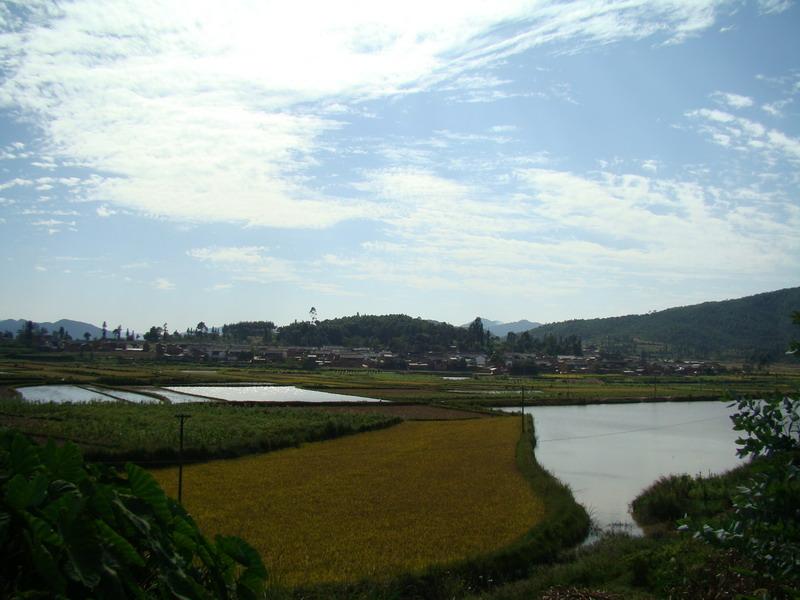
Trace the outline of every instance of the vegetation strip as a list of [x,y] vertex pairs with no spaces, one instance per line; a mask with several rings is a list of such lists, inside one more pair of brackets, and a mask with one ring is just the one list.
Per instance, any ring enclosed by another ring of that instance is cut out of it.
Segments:
[[[90,460],[103,461],[175,464],[178,457],[177,406],[161,404],[135,404],[123,402],[108,402],[88,404],[38,404],[7,398],[0,400],[0,428],[16,428],[38,438],[50,438],[76,441]],[[180,405],[180,410],[193,415],[186,428],[184,459],[191,461],[225,458],[295,446],[308,441],[321,440],[393,425],[400,422],[400,418],[370,413],[328,413],[309,408],[246,407],[223,403]]]

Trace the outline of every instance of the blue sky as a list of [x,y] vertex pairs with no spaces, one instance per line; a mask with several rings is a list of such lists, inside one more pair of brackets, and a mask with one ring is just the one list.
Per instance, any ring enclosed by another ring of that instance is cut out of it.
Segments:
[[800,285],[800,8],[790,1],[730,2],[709,0],[533,2],[170,2],[91,0],[70,2],[0,2],[0,318],[76,319],[142,329],[166,322],[171,328],[259,319],[283,323],[306,318],[314,305],[321,319],[352,314],[403,313],[462,324],[479,315],[494,319],[548,321],[636,313]]

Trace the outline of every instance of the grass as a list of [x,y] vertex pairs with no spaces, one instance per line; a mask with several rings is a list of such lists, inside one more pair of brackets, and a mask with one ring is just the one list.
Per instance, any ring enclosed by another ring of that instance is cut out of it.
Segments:
[[[271,573],[282,583],[290,586],[359,581],[363,579],[382,580],[408,573],[421,573],[431,565],[453,564],[484,555],[520,541],[545,515],[545,505],[520,472],[515,457],[519,434],[519,419],[500,418],[468,421],[432,422],[409,422],[381,431],[264,455],[188,467],[184,471],[184,503],[207,534],[223,532],[242,536],[260,550]],[[153,472],[168,493],[176,494],[176,475],[174,469]]]
[[237,456],[298,445],[304,442],[334,438],[343,435],[389,426],[399,422],[398,417],[369,413],[335,413],[307,408],[247,407],[221,403],[184,404],[179,407],[162,404],[131,404],[120,402],[107,402],[88,404],[44,404],[30,403],[0,394],[0,427],[12,428],[38,439],[50,438],[77,443],[89,460],[132,461],[142,463],[164,462],[175,464],[178,452],[178,422],[174,415],[179,412],[192,415],[185,425],[184,456],[188,461]]

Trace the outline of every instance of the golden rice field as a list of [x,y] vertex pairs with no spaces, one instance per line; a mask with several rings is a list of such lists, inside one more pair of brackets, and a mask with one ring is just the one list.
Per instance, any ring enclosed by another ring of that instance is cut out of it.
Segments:
[[[276,583],[290,586],[356,580],[367,577],[380,578],[417,571],[435,563],[447,563],[492,551],[515,541],[543,518],[543,504],[515,466],[515,452],[519,434],[518,418],[498,418],[463,421],[406,422],[392,428],[265,454],[184,467],[183,503],[206,534],[227,533],[241,536],[259,550]],[[177,468],[152,472],[171,496],[177,495]]]

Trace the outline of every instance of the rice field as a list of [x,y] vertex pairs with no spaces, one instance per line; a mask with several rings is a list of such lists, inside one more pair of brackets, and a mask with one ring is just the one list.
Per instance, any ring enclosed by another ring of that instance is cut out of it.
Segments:
[[[242,536],[260,551],[275,584],[291,586],[385,578],[423,570],[430,565],[451,563],[490,552],[518,540],[542,519],[545,507],[516,466],[515,456],[520,424],[519,419],[502,417],[464,421],[406,422],[392,428],[266,454],[184,467],[183,503],[206,534],[226,533]],[[162,486],[174,497],[177,492],[177,469],[152,471]]]

